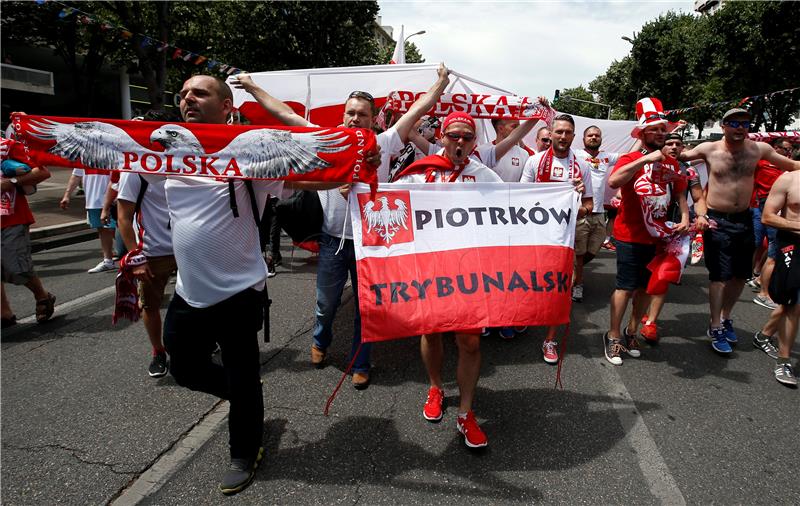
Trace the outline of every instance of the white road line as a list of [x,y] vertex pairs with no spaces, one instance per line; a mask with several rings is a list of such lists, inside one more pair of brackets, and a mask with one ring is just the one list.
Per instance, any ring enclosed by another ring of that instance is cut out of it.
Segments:
[[[627,441],[637,454],[637,462],[652,494],[660,503],[666,505],[685,506],[686,502],[684,497],[661,454],[656,443],[652,437],[631,396],[613,365],[606,363],[598,367],[607,395],[612,399],[612,405],[625,432]],[[602,356],[592,360],[605,360]],[[594,332],[592,338],[598,339]]]
[[139,504],[142,500],[158,491],[175,473],[179,469],[219,431],[228,414],[229,408],[229,402],[222,402],[208,414],[167,452],[160,457],[156,462],[130,484],[116,499],[111,502],[111,506],[131,506]]
[[[65,314],[76,308],[93,303],[101,299],[114,294],[116,289],[115,285],[113,285],[103,289],[77,298],[64,303],[56,305],[54,314]],[[35,314],[21,319],[17,321],[22,324],[33,323],[36,321]]]

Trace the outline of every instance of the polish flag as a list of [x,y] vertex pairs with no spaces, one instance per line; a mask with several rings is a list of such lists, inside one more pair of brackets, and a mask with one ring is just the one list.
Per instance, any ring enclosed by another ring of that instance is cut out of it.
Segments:
[[361,316],[363,342],[380,341],[428,333],[501,326],[556,325],[569,322],[574,251],[575,222],[579,200],[572,186],[566,183],[507,184],[501,183],[400,184],[380,184],[373,200],[367,185],[356,185],[351,193],[350,204],[357,269],[358,299]]
[[394,52],[390,61],[389,64],[405,64],[404,32],[404,26],[401,24],[401,28]]

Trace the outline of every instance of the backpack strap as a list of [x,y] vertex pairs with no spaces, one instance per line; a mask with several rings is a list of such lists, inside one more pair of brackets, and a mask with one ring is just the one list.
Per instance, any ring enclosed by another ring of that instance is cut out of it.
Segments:
[[[266,255],[264,245],[265,245],[264,236],[265,233],[262,229],[263,216],[259,212],[252,180],[245,180],[244,182],[248,192],[251,204],[252,213],[254,218],[259,235],[259,243],[261,247],[262,255]],[[268,291],[268,284],[266,281],[262,292],[263,304],[264,330],[264,342],[270,342],[270,308],[272,301],[269,296]]]

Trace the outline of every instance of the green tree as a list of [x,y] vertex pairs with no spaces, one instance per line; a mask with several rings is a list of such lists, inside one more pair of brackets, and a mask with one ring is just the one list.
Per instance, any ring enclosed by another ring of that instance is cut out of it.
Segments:
[[[228,76],[208,64],[213,60],[231,65],[243,70],[255,71],[346,66],[378,63],[382,57],[373,34],[378,6],[376,1],[354,2],[256,2],[230,0],[215,2],[141,2],[131,1],[75,2],[75,6],[92,17],[90,21],[77,14],[58,17],[65,5],[47,2],[41,5],[30,2],[3,2],[2,37],[4,53],[12,45],[49,47],[64,58],[75,83],[76,91],[90,103],[102,66],[126,67],[140,73],[147,86],[152,108],[162,108],[164,88],[176,89],[188,76],[200,72]],[[163,41],[209,59],[197,64],[197,56],[187,60],[175,57],[174,47],[159,51]],[[101,21],[113,27],[123,27],[129,33],[123,38],[121,30],[104,26]],[[92,114],[89,104],[86,114]]]
[[[791,2],[727,2],[714,15],[697,17],[693,15],[669,12],[645,24],[633,40],[630,54],[620,61],[615,61],[604,74],[591,82],[589,89],[598,94],[600,101],[613,105],[616,110],[628,110],[627,119],[633,119],[634,103],[643,96],[660,97],[666,109],[691,108],[679,116],[696,127],[701,135],[706,120],[718,120],[723,111],[738,104],[737,99],[793,87],[800,83],[800,66],[790,63],[800,41],[800,10]],[[756,98],[749,103],[756,129],[763,125],[769,130],[783,130],[800,108],[800,93],[786,93],[766,98]]]
[[608,107],[601,105],[594,105],[586,102],[597,102],[591,92],[582,85],[574,88],[567,88],[560,91],[560,97],[553,102],[553,107],[560,112],[575,115],[592,118],[605,119],[608,117]]

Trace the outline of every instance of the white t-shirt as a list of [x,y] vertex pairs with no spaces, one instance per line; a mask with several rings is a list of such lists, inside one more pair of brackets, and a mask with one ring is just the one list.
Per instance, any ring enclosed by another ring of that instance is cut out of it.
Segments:
[[608,178],[620,155],[619,153],[610,153],[600,150],[595,158],[583,149],[573,150],[582,162],[589,166],[591,173],[591,177],[594,194],[594,202],[593,213],[600,213],[604,212],[604,205],[609,205],[617,191],[608,187]]
[[[337,189],[318,192],[324,215],[322,231],[327,234],[337,237],[341,237],[345,222],[347,222],[347,228],[343,236],[347,239],[352,239],[352,232],[346,201]],[[391,164],[390,158],[397,155],[405,146],[394,126],[375,137],[381,150],[381,163],[377,173],[379,182],[388,182],[389,172]]]
[[[239,217],[234,217],[230,204],[229,187],[227,182],[204,177],[169,177],[164,184],[170,216],[174,252],[178,269],[176,292],[192,307],[200,308],[212,306],[248,288],[263,290],[267,276],[267,267],[260,250],[258,230],[252,212],[250,197],[244,181],[237,180],[233,182]],[[258,211],[262,215],[268,195],[280,195],[283,187],[283,181],[253,181]],[[148,182],[152,183],[155,177],[147,176]]]
[[[497,174],[482,163],[470,157],[467,164],[455,182],[503,182],[501,178]],[[426,174],[409,174],[400,178],[395,182],[404,183],[426,183]],[[450,177],[451,171],[444,171],[439,174],[436,182],[448,182]],[[443,154],[444,150],[440,150],[439,154]]]
[[[582,198],[591,198],[593,194],[592,180],[590,176],[589,166],[576,155],[577,169],[574,165],[570,168],[570,160],[574,151],[570,150],[570,156],[563,158],[558,158],[553,155],[551,174],[548,182],[562,181],[568,182],[576,178],[582,178],[585,188],[585,190]],[[524,167],[520,182],[536,182],[542,180],[537,178],[538,174],[538,169],[542,160],[549,151],[546,150],[529,157]]]
[[[143,247],[144,256],[151,257],[164,256],[173,254],[169,212],[164,186],[166,178],[154,178],[149,181],[141,202],[141,217],[144,228]],[[118,200],[123,200],[135,204],[141,190],[142,178],[137,173],[124,172],[120,175]],[[134,220],[134,230],[138,237],[138,220]]]
[[75,168],[71,174],[82,177],[82,183],[85,195],[85,209],[102,209],[104,198],[110,178],[110,171],[97,169],[79,169]]
[[515,144],[500,160],[496,160],[496,145],[493,143],[487,143],[480,146],[476,150],[481,162],[488,167],[496,172],[504,182],[519,182],[524,165],[530,155],[524,149]]

